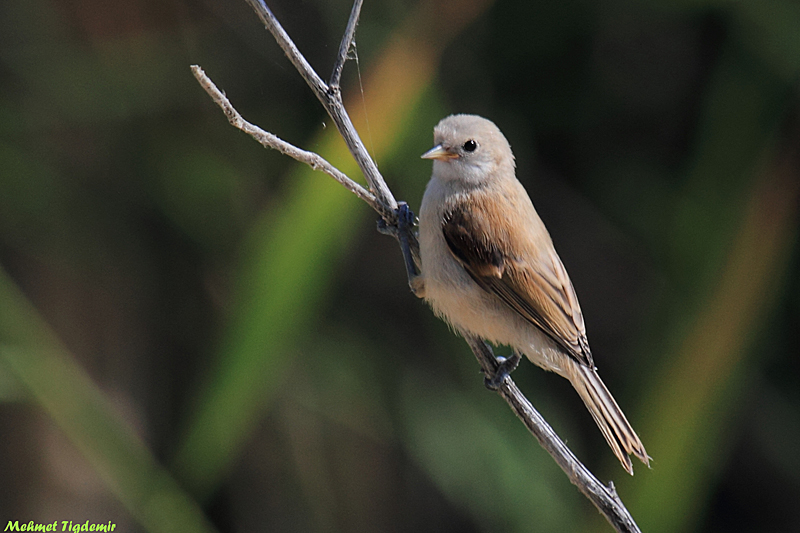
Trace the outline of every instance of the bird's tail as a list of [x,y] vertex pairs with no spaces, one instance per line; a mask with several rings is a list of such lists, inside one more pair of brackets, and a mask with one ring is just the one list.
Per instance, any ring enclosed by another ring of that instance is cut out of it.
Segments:
[[571,383],[584,402],[615,455],[629,474],[633,475],[633,468],[629,455],[632,454],[637,457],[645,464],[649,466],[649,458],[641,441],[599,376],[596,371],[585,366],[576,364],[577,371],[572,373]]

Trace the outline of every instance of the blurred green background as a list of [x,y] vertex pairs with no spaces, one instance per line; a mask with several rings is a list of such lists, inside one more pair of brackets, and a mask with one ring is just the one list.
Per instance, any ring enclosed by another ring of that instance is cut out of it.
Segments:
[[[191,76],[189,64],[200,64],[247,119],[304,148],[319,152],[355,178],[361,178],[320,106],[244,1],[146,0],[2,0],[0,9],[0,522],[115,522],[119,531],[611,531],[498,397],[485,390],[472,353],[408,290],[397,244],[375,231],[375,214],[332,180],[268,150],[232,128]],[[518,173],[554,238],[581,300],[593,353],[603,376],[653,456],[652,468],[624,474],[568,382],[524,363],[514,375],[518,384],[580,458],[603,480],[612,480],[644,532],[800,532],[800,360],[797,353],[800,298],[798,278],[800,3],[788,0],[561,0],[367,0],[357,36],[357,61],[348,61],[343,82],[349,109],[394,194],[417,210],[431,167],[418,156],[431,146],[434,123],[453,111],[483,114],[498,123],[516,151]],[[314,66],[327,78],[351,6],[347,0],[282,0],[267,2]]]

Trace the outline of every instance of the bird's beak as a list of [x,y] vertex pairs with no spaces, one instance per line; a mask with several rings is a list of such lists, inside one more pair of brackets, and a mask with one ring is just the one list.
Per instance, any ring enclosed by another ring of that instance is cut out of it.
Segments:
[[452,159],[458,157],[458,155],[454,153],[448,151],[440,144],[421,155],[422,159],[445,160]]

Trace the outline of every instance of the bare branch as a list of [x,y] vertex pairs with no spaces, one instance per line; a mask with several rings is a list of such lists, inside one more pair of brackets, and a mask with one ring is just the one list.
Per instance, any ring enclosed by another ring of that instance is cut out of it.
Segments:
[[297,48],[289,36],[278,22],[271,11],[263,0],[247,0],[247,1],[273,36],[278,44],[283,50],[285,54],[295,67],[320,100],[323,100],[324,96],[328,91],[328,86],[317,74]]
[[[506,377],[497,391],[506,401],[519,418],[536,438],[544,449],[550,454],[572,482],[595,506],[618,532],[633,533],[640,533],[639,528],[618,496],[613,486],[606,487],[583,465],[521,392],[510,377]],[[483,340],[467,335],[466,340],[479,362],[485,375],[489,377],[495,375],[498,367],[498,362],[491,349]]]
[[[205,90],[223,110],[233,126],[249,134],[263,145],[275,149],[330,175],[371,206],[383,219],[382,231],[396,237],[401,245],[410,282],[418,264],[419,253],[418,244],[413,225],[408,219],[410,212],[404,202],[398,204],[362,143],[344,107],[338,85],[350,45],[353,41],[362,1],[356,0],[341,43],[329,86],[317,74],[302,55],[262,0],[247,0],[328,112],[370,185],[369,191],[342,173],[316,153],[304,151],[245,121],[228,100],[198,66],[192,66],[193,73]],[[612,486],[606,487],[580,462],[519,390],[508,375],[498,389],[498,393],[504,398],[515,413],[578,488],[619,533],[641,533]],[[499,364],[491,349],[483,340],[473,337],[465,337],[487,377],[494,376]]]
[[276,149],[282,153],[291,157],[297,161],[307,164],[313,169],[322,171],[332,177],[361,199],[363,200],[379,213],[383,210],[382,204],[378,203],[374,195],[340,171],[326,160],[316,153],[303,150],[252,124],[245,120],[225,96],[207,76],[200,66],[192,65],[191,69],[198,82],[223,111],[232,125],[251,136],[265,147]]
[[341,41],[336,62],[333,69],[329,84],[331,88],[338,91],[340,87],[341,76],[347,57],[349,49],[354,42],[354,38],[363,1],[364,0],[356,0],[352,8],[351,13],[345,32]]
[[[394,212],[397,208],[397,202],[382,177],[375,163],[370,156],[359,136],[343,104],[340,91],[327,85],[312,68],[266,5],[263,0],[247,0],[298,71],[323,105],[336,126],[366,179],[371,191],[388,212]],[[351,18],[351,22],[348,26],[352,25],[354,30],[358,21]]]

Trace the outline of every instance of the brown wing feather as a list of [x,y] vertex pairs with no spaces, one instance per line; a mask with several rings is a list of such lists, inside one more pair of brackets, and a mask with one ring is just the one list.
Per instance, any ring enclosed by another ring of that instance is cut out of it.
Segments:
[[[469,210],[462,205],[449,210],[443,218],[442,230],[449,249],[476,283],[486,291],[495,295],[526,320],[540,329],[568,354],[581,364],[590,368],[594,366],[585,333],[583,319],[574,289],[562,264],[554,250],[523,263],[504,251],[509,248],[507,240],[492,230],[488,223],[482,222],[491,220],[484,214],[478,218],[473,214],[480,204],[472,204]],[[539,295],[525,289],[531,285],[541,288]]]

